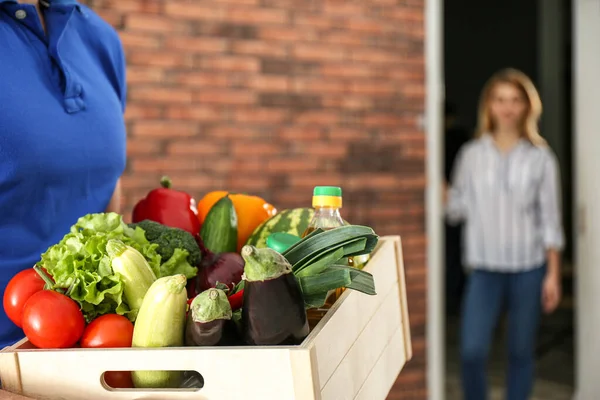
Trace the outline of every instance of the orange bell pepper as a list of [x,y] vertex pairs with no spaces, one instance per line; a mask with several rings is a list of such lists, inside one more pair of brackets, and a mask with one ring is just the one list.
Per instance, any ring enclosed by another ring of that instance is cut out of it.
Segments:
[[206,194],[197,204],[198,218],[202,225],[209,211],[216,202],[228,194],[233,203],[237,215],[238,223],[238,253],[256,228],[263,222],[278,213],[275,207],[258,196],[244,194],[230,193],[226,191],[214,191]]

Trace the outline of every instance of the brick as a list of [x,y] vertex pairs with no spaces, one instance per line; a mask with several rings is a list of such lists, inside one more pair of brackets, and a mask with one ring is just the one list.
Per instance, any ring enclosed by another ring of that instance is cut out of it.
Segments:
[[140,101],[148,103],[161,103],[170,104],[175,103],[184,104],[188,104],[192,102],[192,93],[190,90],[184,89],[161,87],[141,87],[139,88],[132,88],[129,92],[130,99],[134,101]]
[[295,117],[295,121],[300,124],[334,124],[339,122],[340,118],[339,114],[333,111],[309,111],[300,113]]
[[341,2],[338,0],[327,0],[323,2],[322,10],[325,14],[342,15],[353,16],[366,14],[367,8],[364,4],[351,2]]
[[193,66],[193,59],[191,55],[185,53],[168,51],[156,51],[140,50],[134,49],[127,56],[127,60],[130,65],[139,66],[147,66],[181,68]]
[[124,22],[124,18],[122,13],[115,10],[100,9],[96,11],[99,17],[107,23],[116,28],[119,29],[123,26]]
[[263,24],[286,24],[290,19],[288,11],[283,9],[251,8],[234,7],[229,9],[225,17],[228,21],[246,23],[254,24],[258,25]]
[[165,46],[172,50],[183,51],[195,53],[200,53],[204,54],[209,53],[217,53],[217,54],[225,52],[228,44],[226,40],[213,38],[199,37],[170,36],[166,39]]
[[321,66],[320,70],[320,74],[325,76],[338,77],[363,78],[367,78],[375,76],[377,71],[371,66],[357,63],[355,64],[350,64],[346,63],[342,64],[333,64],[329,63]]
[[149,49],[156,49],[160,47],[162,41],[160,37],[152,35],[130,32],[121,32],[120,37],[121,41],[124,47],[131,47]]
[[162,152],[162,144],[158,141],[154,140],[142,139],[133,139],[129,138],[127,142],[127,156],[128,158],[146,155],[155,155]]
[[312,93],[316,92],[321,93],[342,93],[347,91],[350,85],[348,82],[330,79],[307,77],[298,77],[292,81],[292,87],[294,91],[301,92],[307,92]]
[[242,109],[234,111],[234,120],[239,123],[260,123],[267,124],[280,123],[286,119],[288,115],[287,111],[282,110],[270,109],[264,109],[255,108],[251,109]]
[[261,75],[251,75],[245,79],[242,85],[259,91],[272,92],[287,92],[290,88],[290,78],[283,76]]
[[364,36],[359,34],[351,34],[345,30],[340,32],[334,32],[323,35],[321,42],[336,45],[359,46],[363,45],[367,42]]
[[241,176],[236,174],[231,176],[228,180],[228,187],[232,188],[231,191],[244,192],[249,192],[256,193],[269,188],[270,182],[269,177],[265,174],[260,174],[258,173],[251,176]]
[[258,142],[254,143],[250,142],[237,142],[232,144],[231,149],[231,154],[235,157],[241,157],[246,156],[250,154],[254,157],[268,156],[277,154],[281,151],[278,145],[274,143]]
[[402,57],[395,52],[391,52],[382,50],[366,49],[353,49],[351,55],[351,59],[355,62],[362,62],[374,64],[376,63],[387,64],[400,64],[405,63],[408,61]]
[[208,137],[215,138],[232,142],[235,140],[248,139],[259,139],[257,138],[265,139],[266,137],[262,130],[247,126],[236,126],[225,125],[219,126],[220,125],[209,128],[203,134]]
[[129,86],[133,86],[139,84],[153,84],[162,82],[165,78],[165,73],[163,69],[159,68],[149,67],[133,66],[129,66],[127,70],[127,82]]
[[134,123],[130,132],[132,135],[146,138],[151,137],[162,138],[185,137],[192,137],[198,133],[198,127],[195,123],[159,120],[145,120]]
[[347,153],[347,147],[340,143],[330,143],[323,142],[319,143],[312,143],[306,152],[312,156],[315,156],[319,158],[333,159],[345,157]]
[[132,169],[133,173],[142,172],[166,173],[166,171],[183,172],[198,172],[200,169],[201,160],[194,158],[188,158],[177,156],[171,156],[173,157],[159,158],[154,157],[148,158],[137,158],[131,161]]
[[233,56],[216,56],[214,57],[204,57],[197,60],[198,67],[207,70],[228,71],[257,72],[260,68],[259,60],[253,57]]
[[349,88],[350,92],[358,94],[369,95],[391,95],[399,91],[388,81],[374,81],[372,80],[367,82],[355,81],[351,84]]
[[250,39],[258,37],[257,31],[259,29],[255,26],[244,24],[210,21],[202,22],[195,25],[195,31],[198,35],[235,39],[235,38],[242,39]]
[[126,107],[125,116],[126,120],[130,121],[135,120],[142,119],[147,119],[160,118],[163,114],[163,108],[158,106],[152,105],[144,105],[133,103],[134,104],[129,103]]
[[299,193],[309,193],[316,186],[329,186],[327,185],[336,186],[340,186],[344,187],[344,179],[341,174],[333,173],[329,174],[321,173],[313,176],[307,175],[291,175],[289,180],[291,189],[292,187]]
[[262,61],[262,65],[261,69],[263,73],[268,74],[297,75],[303,75],[310,74],[318,70],[318,64],[313,62],[302,62],[295,60],[266,59],[265,59],[263,57]]
[[285,45],[256,40],[245,40],[243,41],[237,41],[233,42],[231,47],[233,53],[245,55],[254,55],[272,57],[285,57],[288,53],[287,47]]
[[381,21],[359,17],[354,17],[347,21],[343,26],[351,31],[356,31],[366,33],[370,33],[379,34],[385,31],[384,25]]
[[373,103],[372,99],[367,97],[348,96],[340,95],[342,96],[324,97],[322,103],[325,107],[329,107],[342,108],[352,110],[367,110],[373,108]]
[[337,46],[329,46],[313,44],[296,44],[292,52],[294,57],[300,60],[319,61],[331,61],[329,60],[337,61],[349,58],[349,53],[344,49]]
[[219,156],[224,155],[224,146],[218,143],[208,143],[202,142],[185,140],[187,141],[175,141],[167,146],[167,154],[177,156],[175,155],[194,156],[198,155],[207,156]]
[[318,169],[318,165],[312,162],[306,157],[299,158],[290,158],[278,159],[280,158],[273,159],[271,158],[267,160],[266,164],[269,169],[276,171],[279,173],[313,173]]
[[226,7],[219,5],[206,5],[170,2],[165,5],[167,14],[176,17],[181,18],[203,20],[211,20],[258,24],[281,24],[285,23],[290,19],[287,10],[271,9],[264,9],[253,7]]
[[210,0],[214,3],[232,4],[243,5],[258,5],[260,4],[260,0]]
[[319,127],[285,127],[280,129],[278,135],[281,139],[288,140],[293,142],[304,141],[309,142],[313,142],[322,140],[325,136],[323,128]]
[[160,13],[162,9],[162,1],[158,0],[146,0],[142,1],[124,0],[103,0],[103,7],[112,10],[124,12],[129,13]]
[[344,19],[336,16],[330,16],[322,15],[311,13],[296,13],[294,20],[294,24],[298,26],[302,29],[306,26],[320,28],[328,30],[334,28],[342,28],[344,25]]
[[183,24],[173,19],[158,15],[146,14],[132,13],[127,15],[125,22],[125,28],[137,31],[163,33],[184,32],[189,30],[188,26],[184,22]]
[[355,141],[364,140],[369,138],[368,132],[361,130],[356,130],[348,128],[337,128],[337,127],[330,130],[328,134],[329,139],[334,142],[338,141],[343,142]]
[[165,3],[165,11],[166,15],[182,19],[197,20],[222,20],[225,12],[224,8],[217,6],[207,4],[189,3],[170,1]]
[[216,109],[212,107],[196,105],[194,106],[169,106],[166,113],[167,118],[177,120],[184,120],[208,122],[214,122],[219,120],[222,114]]
[[235,90],[224,90],[219,89],[215,90],[202,90],[194,93],[193,98],[195,102],[211,104],[240,105],[247,105],[255,103],[257,101],[256,94],[247,91]]
[[298,29],[276,26],[261,26],[257,34],[259,38],[269,40],[287,42],[310,41],[317,40],[319,35],[317,31],[308,27],[302,27],[302,29]]
[[214,72],[189,72],[176,72],[169,75],[168,80],[177,84],[193,88],[220,87],[229,87],[232,81],[230,75],[224,73]]
[[372,114],[367,116],[363,119],[363,123],[367,126],[388,127],[395,127],[404,125],[408,125],[411,123],[410,119],[403,116],[399,116],[392,114]]
[[317,11],[320,7],[319,1],[309,0],[305,1],[291,0],[263,0],[262,2],[266,7],[282,8],[294,10],[313,11]]
[[279,107],[292,108],[296,110],[301,110],[319,108],[321,107],[321,99],[317,96],[301,95],[286,93],[287,94],[277,93],[262,93],[259,97],[259,104],[265,107]]

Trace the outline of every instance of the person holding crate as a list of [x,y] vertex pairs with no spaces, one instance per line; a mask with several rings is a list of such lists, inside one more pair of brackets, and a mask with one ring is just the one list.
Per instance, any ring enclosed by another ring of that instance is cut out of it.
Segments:
[[537,125],[541,112],[541,101],[533,84],[525,74],[512,68],[496,73],[484,87],[480,102],[477,137],[463,147],[454,166],[451,185],[446,194],[447,219],[452,222],[464,221],[465,264],[472,270],[468,279],[463,305],[460,344],[464,396],[468,400],[482,400],[488,397],[486,379],[486,362],[494,330],[502,311],[506,308],[508,319],[508,351],[507,400],[527,400],[533,387],[535,339],[542,311],[549,313],[557,308],[561,295],[560,253],[565,245],[561,216],[560,179],[556,157],[538,131]]
[[[78,218],[89,213],[119,210],[120,195],[119,182],[126,163],[126,135],[123,115],[126,97],[125,58],[118,34],[90,9],[72,0],[0,0],[0,238],[0,297],[4,297],[5,286],[19,272],[32,267],[49,246],[61,240]],[[0,349],[16,342],[24,336],[22,330],[12,323],[2,308],[0,312]]]

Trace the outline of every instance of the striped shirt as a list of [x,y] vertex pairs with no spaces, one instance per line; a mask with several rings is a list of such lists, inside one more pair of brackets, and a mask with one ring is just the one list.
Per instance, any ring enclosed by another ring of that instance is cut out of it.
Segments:
[[446,215],[450,223],[464,222],[464,262],[468,267],[505,272],[525,271],[541,265],[545,262],[547,249],[563,250],[564,236],[561,217],[560,179],[556,157],[549,147],[535,146],[523,139],[507,153],[502,153],[495,145],[491,136],[487,134],[464,145],[456,159],[446,207]]

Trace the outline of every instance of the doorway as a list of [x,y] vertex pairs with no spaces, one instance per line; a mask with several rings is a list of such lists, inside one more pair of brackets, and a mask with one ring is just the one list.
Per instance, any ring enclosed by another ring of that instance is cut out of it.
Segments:
[[[575,316],[573,270],[574,239],[573,224],[573,178],[571,94],[572,0],[541,0],[524,2],[517,0],[509,0],[496,4],[471,0],[452,0],[443,4],[443,80],[445,84],[445,111],[453,116],[454,128],[471,135],[476,125],[476,112],[480,91],[487,79],[497,70],[507,67],[520,69],[532,78],[541,95],[545,110],[541,123],[541,131],[558,157],[561,168],[563,208],[563,220],[567,242],[563,257],[563,299],[559,308],[554,314],[542,318],[536,353],[537,369],[534,399],[565,400],[572,398],[575,384],[574,335]],[[445,336],[443,345],[445,360],[444,371],[446,400],[462,399],[460,392],[458,352],[458,323],[460,316],[460,295],[462,291],[463,274],[454,261],[454,268],[445,263],[446,258],[457,260],[456,248],[460,232],[445,230],[446,253],[441,262],[446,266],[443,316]],[[501,398],[504,389],[505,365],[504,325],[500,322],[490,356],[489,376],[492,399]]]

